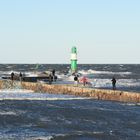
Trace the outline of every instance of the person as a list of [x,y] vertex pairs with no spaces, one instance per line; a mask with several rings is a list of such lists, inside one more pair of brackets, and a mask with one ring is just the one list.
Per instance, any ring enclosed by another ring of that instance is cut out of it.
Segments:
[[52,70],[53,81],[55,81],[55,69]]
[[78,75],[75,75],[74,78],[74,82],[77,87],[78,85]]
[[84,87],[87,83],[87,79],[85,75],[82,79],[82,80]]
[[22,73],[20,72],[19,76],[19,80],[22,81]]
[[53,75],[49,74],[49,84],[52,84],[52,76]]
[[112,87],[114,91],[116,88],[116,80],[114,76],[111,81],[112,81]]
[[13,82],[14,78],[14,72],[12,72],[11,75],[11,79]]

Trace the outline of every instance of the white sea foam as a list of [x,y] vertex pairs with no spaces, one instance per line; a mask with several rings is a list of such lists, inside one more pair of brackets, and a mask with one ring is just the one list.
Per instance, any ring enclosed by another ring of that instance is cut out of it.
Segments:
[[124,103],[121,105],[124,105],[127,106],[125,105],[130,106],[140,106],[140,103]]
[[[140,79],[134,80],[136,79],[118,79],[116,85],[118,87],[134,87],[139,86],[140,88]],[[90,79],[90,81],[92,85],[92,87],[99,87],[97,88],[102,87],[112,87],[112,84],[111,79]]]
[[133,73],[129,72],[118,72],[104,71],[98,71],[90,69],[88,70],[81,70],[77,73],[83,74],[82,75],[95,74],[112,74],[112,75],[116,74],[125,75],[129,75]]
[[2,92],[3,93],[33,93],[34,91],[33,90],[19,89],[2,89],[1,88],[0,93]]
[[92,87],[98,87],[96,88],[103,87],[111,87],[112,85],[111,84],[111,80],[109,79],[90,79],[90,81],[92,85]]
[[[0,75],[3,77],[4,76],[10,76],[13,71],[15,75],[19,75],[19,71],[14,71],[10,70],[12,71],[0,71]],[[34,72],[28,71],[30,72],[23,72],[23,75],[25,75],[29,77],[37,77],[39,73],[38,72]]]
[[41,136],[39,137],[31,138],[27,138],[27,140],[52,140],[53,138],[53,136]]
[[90,131],[92,132],[88,131],[76,131],[72,133],[58,134],[56,134],[53,136],[57,138],[58,137],[62,138],[60,137],[67,137],[75,135],[76,136],[81,136],[86,134],[91,135],[100,135],[105,133],[101,131],[102,132],[98,131]]
[[0,100],[32,100],[36,101],[34,100],[38,101],[42,101],[40,100],[44,101],[49,100],[47,101],[51,100],[49,101],[62,100],[77,100],[88,99],[90,98],[79,98],[81,97],[77,98],[32,98],[28,97],[24,98],[18,97],[12,97],[14,98],[10,97],[6,97],[4,98],[0,98]]
[[12,71],[0,71],[0,75],[9,75],[13,72],[16,74],[20,74],[18,73],[20,72],[16,71],[10,70]]
[[[112,88],[112,84],[111,79],[94,78],[88,78],[93,88],[95,87],[96,88]],[[128,88],[133,87],[140,87],[140,79],[117,79],[117,81],[116,86],[122,88],[123,88],[126,87],[124,88],[130,87]],[[74,76],[66,75],[60,75],[61,81],[57,81],[56,84],[74,84]],[[132,74],[129,72],[120,72],[120,74]],[[102,74],[102,72],[100,71],[96,71],[96,73]],[[115,73],[109,72],[103,72],[105,73],[112,74],[110,73],[114,74]],[[86,73],[86,74],[90,74],[88,73],[90,72]],[[94,72],[93,70],[92,72]],[[88,77],[88,75],[86,76]],[[80,77],[79,78],[80,80]]]
[[4,111],[0,111],[0,115],[15,115],[16,116],[17,115],[16,112],[8,111],[10,112]]
[[41,93],[43,94],[39,93],[32,93],[26,92],[28,93],[23,92],[25,93],[21,92],[20,93],[18,92],[10,92],[12,93],[8,92],[1,92],[0,95],[0,100],[77,100],[88,99],[90,98],[79,97],[68,95],[62,95],[58,94],[60,95],[53,94]]

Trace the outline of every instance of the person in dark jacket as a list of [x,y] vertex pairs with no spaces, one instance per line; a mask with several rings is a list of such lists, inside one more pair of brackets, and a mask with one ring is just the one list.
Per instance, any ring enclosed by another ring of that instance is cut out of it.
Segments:
[[74,78],[74,82],[77,87],[78,85],[78,81],[79,83],[78,76],[79,75],[75,75]]
[[20,71],[19,78],[20,82],[22,82],[22,73]]
[[53,81],[56,81],[55,76],[55,69],[53,69],[52,72]]
[[111,81],[112,81],[112,87],[114,91],[116,88],[116,80],[114,76]]
[[14,78],[14,72],[12,72],[11,75],[11,79],[13,82]]
[[49,84],[52,84],[52,74],[49,74]]

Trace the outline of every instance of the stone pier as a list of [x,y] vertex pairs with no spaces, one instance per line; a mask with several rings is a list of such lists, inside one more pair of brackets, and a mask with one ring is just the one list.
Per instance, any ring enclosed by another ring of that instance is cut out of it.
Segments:
[[[36,92],[47,93],[61,94],[65,94],[79,96],[86,97],[90,97],[94,99],[103,100],[119,101],[122,102],[129,102],[140,103],[140,93],[130,92],[121,91],[113,90],[98,89],[90,88],[80,87],[76,87],[69,85],[52,85],[37,83],[26,82],[22,82],[21,85],[22,88],[25,89],[32,90]],[[4,81],[0,81],[0,89],[2,89],[4,84]]]

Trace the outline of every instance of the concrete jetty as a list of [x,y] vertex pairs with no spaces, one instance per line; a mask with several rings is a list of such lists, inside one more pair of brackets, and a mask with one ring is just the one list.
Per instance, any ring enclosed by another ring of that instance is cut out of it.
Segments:
[[[89,97],[93,99],[103,100],[118,101],[123,102],[127,102],[140,103],[140,93],[130,92],[121,91],[113,90],[98,89],[90,88],[80,87],[76,87],[68,85],[53,85],[39,83],[23,82],[22,81],[21,86],[24,89],[32,90],[36,92],[46,93],[63,94],[74,95],[76,96]],[[2,89],[4,84],[4,81],[1,80],[0,83],[0,89]]]

